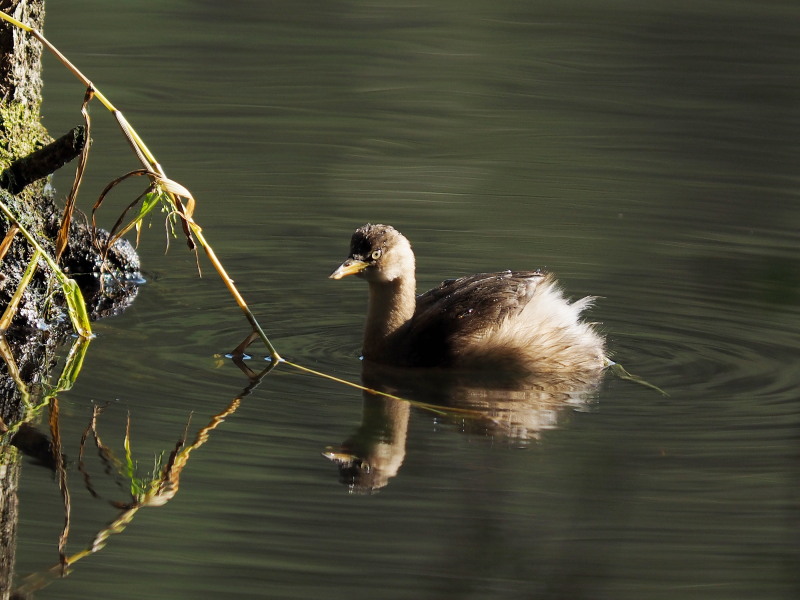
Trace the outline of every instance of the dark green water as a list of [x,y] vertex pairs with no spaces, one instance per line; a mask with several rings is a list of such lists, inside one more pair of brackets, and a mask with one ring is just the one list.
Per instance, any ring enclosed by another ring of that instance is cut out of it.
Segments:
[[[669,599],[796,598],[800,593],[800,424],[798,350],[800,339],[797,166],[800,162],[800,9],[788,2],[540,3],[136,2],[114,4],[85,0],[50,4],[45,33],[126,115],[168,172],[198,197],[196,219],[282,354],[307,366],[358,381],[360,334],[367,293],[360,281],[331,282],[326,276],[344,258],[352,229],[367,221],[393,223],[411,239],[417,252],[420,290],[451,276],[478,271],[546,267],[558,273],[571,296],[601,295],[591,317],[601,323],[617,361],[670,393],[669,398],[610,376],[592,399],[555,408],[530,402],[518,408],[528,430],[524,441],[411,408],[397,471],[377,494],[351,494],[321,452],[353,435],[363,420],[360,392],[282,367],[266,377],[190,459],[176,497],[163,507],[143,509],[120,535],[36,595],[41,598],[292,598]],[[69,458],[73,509],[69,553],[79,552],[119,513],[107,502],[127,497],[95,460],[92,473],[104,499],[90,497],[75,466],[80,438],[95,403],[111,402],[100,420],[101,435],[121,454],[126,415],[130,412],[133,450],[145,472],[154,454],[171,450],[191,414],[190,437],[248,385],[239,369],[218,356],[247,334],[247,324],[206,262],[201,280],[180,240],[163,255],[163,227],[157,218],[140,246],[149,281],[125,315],[99,323],[78,383],[61,397],[64,445]],[[16,568],[18,580],[55,564],[63,516],[59,491],[50,473],[26,462],[21,476]],[[108,180],[137,166],[106,111],[96,103],[90,171],[82,189],[85,211]],[[56,135],[78,123],[83,89],[50,58],[46,63],[45,123]],[[131,196],[120,193],[103,217],[110,224]],[[70,188],[67,171],[54,180],[61,192]]]

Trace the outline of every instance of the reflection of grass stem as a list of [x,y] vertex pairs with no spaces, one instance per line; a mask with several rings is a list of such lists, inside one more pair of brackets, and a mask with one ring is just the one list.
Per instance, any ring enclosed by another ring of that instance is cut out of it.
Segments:
[[66,546],[69,534],[71,515],[71,503],[68,485],[67,476],[62,449],[62,445],[60,433],[59,412],[59,407],[58,398],[54,396],[50,400],[49,422],[52,442],[52,448],[59,488],[62,495],[64,510],[64,524],[61,533],[59,537],[58,548],[60,564],[66,567]]
[[[30,393],[27,385],[22,379],[11,349],[7,341],[4,336],[0,335],[0,358],[6,363],[8,374],[15,383],[21,399],[27,408],[31,409]],[[12,426],[7,429],[15,430],[16,426]]]
[[2,434],[14,435],[24,423],[31,421],[38,413],[46,405],[62,391],[71,389],[80,372],[90,340],[86,338],[76,337],[69,352],[63,369],[55,387],[45,383],[39,383],[40,388],[35,395],[36,401],[31,400],[31,392],[26,384],[22,379],[10,348],[6,339],[0,335],[0,358],[6,365],[9,375],[14,382],[21,399],[27,409],[25,415],[18,421],[7,426],[7,431]]
[[[141,508],[165,505],[178,492],[180,475],[192,452],[207,442],[211,432],[238,409],[244,396],[251,392],[251,385],[229,403],[224,410],[211,417],[207,425],[199,430],[191,444],[185,446],[186,434],[185,430],[164,465],[158,459],[152,476],[142,478],[138,476],[131,449],[130,422],[128,418],[124,440],[125,462],[120,461],[101,440],[97,428],[97,421],[104,408],[95,407],[90,422],[81,439],[79,455],[79,466],[90,493],[95,497],[100,497],[90,484],[83,462],[86,441],[91,432],[104,465],[111,466],[116,473],[129,481],[130,502],[111,502],[112,505],[122,509],[116,518],[97,532],[90,544],[82,550],[70,555],[65,552],[66,539],[69,531],[69,495],[65,494],[65,525],[59,540],[60,562],[47,569],[27,575],[13,591],[22,597],[45,587],[55,579],[66,576],[74,564],[104,548],[111,537],[124,531]],[[60,438],[58,434],[58,403],[54,398],[51,408],[50,422],[55,445],[60,449]],[[66,487],[66,473],[62,493]]]
[[486,415],[482,412],[478,410],[467,409],[455,407],[444,407],[419,401],[412,400],[371,388],[312,369],[303,366],[283,359],[282,362],[298,370],[342,384],[371,394],[405,402],[414,407],[442,416],[453,414],[481,419],[487,419]]
[[70,349],[64,366],[55,388],[43,383],[43,400],[36,405],[32,404],[27,386],[21,378],[11,351],[5,338],[0,335],[0,357],[6,364],[8,370],[27,409],[23,418],[9,426],[3,425],[1,435],[12,437],[19,431],[23,424],[33,419],[44,405],[49,405],[49,421],[52,455],[64,509],[64,521],[58,542],[59,563],[57,567],[62,575],[67,565],[66,546],[70,530],[71,512],[71,503],[61,439],[60,430],[58,393],[71,388],[80,372],[89,340],[85,338],[77,338]]
[[[104,548],[111,536],[122,533],[141,508],[165,505],[178,492],[180,474],[188,463],[191,453],[207,442],[211,433],[215,429],[238,409],[244,396],[251,392],[251,385],[229,403],[224,410],[211,417],[207,425],[199,430],[191,444],[185,445],[186,433],[185,429],[165,464],[161,465],[159,460],[152,477],[141,478],[136,473],[136,463],[132,457],[130,435],[130,419],[128,419],[123,444],[125,451],[125,463],[118,460],[102,442],[97,431],[97,419],[104,409],[95,406],[90,423],[82,437],[79,455],[79,465],[90,492],[94,497],[99,497],[90,484],[88,475],[83,466],[84,446],[91,431],[105,465],[114,465],[117,474],[129,480],[131,496],[130,502],[111,502],[122,510],[116,518],[97,533],[89,545],[79,552],[69,555],[63,551],[69,524],[68,515],[59,542],[60,562],[49,568],[29,575],[13,590],[21,597],[43,588],[57,578],[63,577],[69,573],[69,567]],[[54,435],[57,433],[57,401],[51,414],[51,429],[55,423]],[[65,510],[69,511],[68,494],[65,498]]]
[[63,369],[56,384],[56,393],[69,390],[72,388],[82,368],[85,357],[89,347],[90,340],[80,337],[75,339],[67,355]]
[[648,382],[642,378],[629,372],[620,364],[609,360],[606,368],[622,380],[630,381],[651,389],[659,393],[665,397],[669,397],[669,394],[657,386]]
[[[244,366],[245,370],[250,371],[251,384],[232,400],[225,409],[211,417],[206,425],[199,430],[190,444],[185,444],[187,435],[186,429],[165,462],[157,460],[152,476],[140,477],[137,473],[137,464],[133,457],[131,437],[131,423],[128,417],[123,444],[125,459],[120,461],[102,441],[98,431],[98,419],[105,408],[96,406],[93,411],[90,422],[83,434],[80,444],[78,469],[83,473],[86,486],[93,497],[100,497],[91,484],[84,465],[85,443],[91,433],[107,473],[119,475],[129,482],[130,502],[110,502],[122,510],[115,519],[99,530],[87,547],[67,556],[60,539],[60,562],[52,567],[26,576],[14,591],[20,594],[29,594],[45,587],[57,578],[64,577],[77,562],[103,549],[111,537],[123,532],[141,508],[162,506],[175,496],[179,489],[181,473],[187,465],[192,453],[208,441],[212,432],[238,409],[242,401],[279,362],[273,361],[258,375]],[[458,415],[485,418],[480,412],[466,409],[446,408],[420,402],[411,401],[334,377],[281,359],[289,365],[299,370],[378,395],[404,401],[416,407],[439,414],[453,413]],[[78,350],[70,353],[75,361],[82,360],[82,352]],[[61,538],[65,543],[68,524],[67,520]],[[58,418],[55,410],[51,415],[51,421]],[[65,498],[65,508],[69,509],[68,498]]]

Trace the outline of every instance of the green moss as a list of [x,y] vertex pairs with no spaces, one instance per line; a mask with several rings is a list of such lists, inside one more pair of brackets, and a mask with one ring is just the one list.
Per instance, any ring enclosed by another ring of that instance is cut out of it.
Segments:
[[[22,103],[1,101],[0,106],[0,171],[8,167],[12,162],[29,154],[51,139],[41,122],[38,104],[33,108]],[[0,190],[0,198],[16,217],[22,226],[36,236],[40,243],[47,245],[51,242],[43,232],[47,218],[43,209],[47,206],[43,196],[44,180],[30,185],[17,195],[12,195],[4,190]],[[5,257],[4,269],[10,269],[15,260],[21,265],[27,264],[29,249],[24,253]],[[0,215],[0,234],[4,234],[9,227],[4,215]]]
[[[19,102],[8,102],[2,101],[0,105],[0,171],[4,170],[14,161],[27,155],[43,146],[52,140],[40,119],[39,105],[32,107]],[[23,206],[36,205],[41,203],[45,180],[30,185],[17,195],[17,202]],[[28,212],[23,210],[19,213]]]
[[0,169],[5,169],[11,162],[27,155],[41,147],[45,143],[49,142],[50,138],[40,120],[39,106],[31,107],[18,102],[0,102]]

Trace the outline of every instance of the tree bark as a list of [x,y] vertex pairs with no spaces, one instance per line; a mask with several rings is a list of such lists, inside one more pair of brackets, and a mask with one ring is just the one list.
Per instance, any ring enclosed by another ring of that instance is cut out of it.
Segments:
[[0,599],[7,600],[10,596],[12,580],[14,569],[14,552],[16,544],[16,532],[18,517],[18,507],[17,488],[19,477],[19,461],[16,450],[9,446],[0,447]]
[[49,175],[80,155],[87,142],[86,135],[86,130],[84,126],[77,126],[69,132],[53,142],[27,156],[15,161],[4,171],[0,175],[0,187],[7,190],[12,194],[17,194],[24,190],[27,186]]
[[[42,45],[29,34],[3,22],[0,28],[0,97],[6,101],[14,101],[30,106],[38,107],[41,101],[42,80],[41,67]],[[0,0],[0,10],[20,21],[41,31],[44,23],[44,0]]]
[[[41,72],[41,44],[26,33],[4,22],[0,27],[0,97],[5,105],[14,102],[33,109],[38,121],[42,85]],[[0,600],[10,599],[13,578],[18,516],[18,503],[17,492],[20,468],[20,455],[16,448],[9,443],[9,436],[3,434],[0,443]],[[0,9],[21,21],[40,29],[43,23],[44,11],[43,0],[0,0]],[[18,392],[8,372],[9,366],[4,364],[0,377],[0,418],[6,423],[22,417]],[[0,265],[2,275],[8,272],[4,265]],[[7,133],[4,119],[1,128]]]

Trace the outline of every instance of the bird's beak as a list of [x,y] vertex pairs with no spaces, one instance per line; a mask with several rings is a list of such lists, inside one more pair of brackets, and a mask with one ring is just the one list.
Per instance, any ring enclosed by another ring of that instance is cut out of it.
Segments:
[[339,464],[350,464],[359,460],[359,456],[341,449],[337,449],[329,445],[322,454],[326,458]]
[[367,262],[351,258],[348,258],[329,276],[331,279],[338,280],[346,276],[357,274],[364,270],[364,269],[370,265]]
[[336,464],[341,468],[356,468],[368,473],[372,470],[370,463],[356,454],[348,452],[345,449],[339,450],[328,445],[322,455]]

